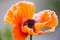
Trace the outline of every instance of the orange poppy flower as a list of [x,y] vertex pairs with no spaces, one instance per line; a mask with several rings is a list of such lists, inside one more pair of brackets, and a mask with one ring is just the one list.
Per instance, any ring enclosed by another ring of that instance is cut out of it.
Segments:
[[[57,26],[58,22],[58,18],[54,11],[49,10],[45,10],[41,11],[36,14],[34,14],[34,9],[35,11],[34,5],[35,4],[31,2],[21,1],[22,2],[18,2],[18,3],[13,5],[8,11],[5,17],[5,21],[12,25],[13,27],[12,32],[14,40],[21,40],[19,39],[24,40],[25,40],[28,35],[28,34],[32,35],[41,34],[39,35],[43,34],[55,31],[55,27]],[[49,27],[50,29],[44,31],[40,31],[45,27]]]

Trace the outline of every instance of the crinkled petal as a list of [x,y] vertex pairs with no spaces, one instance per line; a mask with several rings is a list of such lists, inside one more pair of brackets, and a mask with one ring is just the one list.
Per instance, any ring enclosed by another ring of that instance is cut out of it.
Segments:
[[[41,23],[45,23],[45,25],[42,28],[41,27],[39,27],[39,25],[36,24],[37,25],[37,27],[35,26],[37,31],[38,30],[39,31],[38,34],[41,34],[41,32],[40,32],[41,31],[40,29],[43,29],[44,27],[49,27],[51,29],[45,30],[45,31],[42,31],[43,34],[45,34],[45,33],[54,32],[57,25],[58,24],[58,18],[56,14],[54,11],[51,11],[51,10],[43,10],[43,11],[41,11],[37,15],[34,15],[34,18],[33,18],[36,22],[41,24]],[[40,31],[39,31],[40,30]]]
[[51,19],[47,24],[46,22],[46,26],[52,27],[56,27],[58,23],[58,18],[55,12],[50,10],[51,15]]
[[[16,5],[18,8],[21,7],[22,12],[21,10],[23,18],[23,19],[27,20],[28,19],[32,19],[34,12],[34,4],[31,2],[22,1],[16,4]],[[19,14],[20,14],[20,13],[19,12]]]
[[13,26],[12,33],[14,40],[26,40],[26,39],[28,35],[28,34],[22,32],[18,26],[15,26],[14,28]]
[[25,20],[32,19],[34,12],[34,4],[31,2],[22,1],[18,2],[18,3],[13,5],[8,11],[5,17],[5,21],[6,21],[11,24],[17,24],[21,23],[22,24]]
[[45,26],[45,24],[43,23],[36,23],[35,26],[35,33],[37,33],[42,30]]
[[22,32],[27,33],[31,35],[34,35],[35,34],[33,30],[33,29],[28,28],[28,26],[24,26],[22,29]]
[[13,22],[13,12],[10,10],[9,9],[4,19],[4,21],[5,21],[10,24],[14,23]]
[[38,12],[36,15],[35,14],[33,19],[39,23],[48,23],[46,22],[50,21],[51,17],[51,14],[45,10]]
[[13,23],[13,18],[15,9],[16,11],[16,6],[14,4],[7,12],[4,19],[6,22],[12,25]]

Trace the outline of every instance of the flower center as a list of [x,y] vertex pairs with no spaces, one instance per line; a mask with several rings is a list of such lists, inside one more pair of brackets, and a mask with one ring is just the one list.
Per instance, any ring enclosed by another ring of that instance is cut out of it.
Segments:
[[26,21],[25,21],[23,25],[23,26],[27,25],[29,28],[33,28],[35,23],[35,20],[31,19],[30,19]]

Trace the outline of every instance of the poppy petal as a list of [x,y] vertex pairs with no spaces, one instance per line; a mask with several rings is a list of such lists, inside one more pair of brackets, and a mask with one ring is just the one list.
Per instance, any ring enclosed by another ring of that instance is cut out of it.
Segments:
[[38,14],[34,15],[34,18],[33,19],[39,23],[46,23],[51,20],[51,14],[49,13],[45,10],[38,12]]
[[20,30],[18,26],[14,26],[16,27],[13,27],[12,32],[12,34],[14,38],[14,40],[25,40],[27,38],[28,34],[24,33]]
[[56,27],[58,23],[58,18],[54,11],[50,11],[51,16],[51,20],[47,23],[46,22],[46,26],[52,27]]
[[35,33],[37,33],[42,30],[45,26],[45,24],[43,23],[36,23],[35,26]]
[[15,12],[17,8],[16,5],[11,5],[13,6],[9,9],[14,12]]
[[12,24],[13,20],[12,22],[13,15],[13,12],[10,10],[9,10],[6,15],[4,19],[7,23]]
[[[34,4],[31,2],[22,1],[17,3],[18,3],[12,6],[8,11],[5,17],[5,21],[7,21],[8,23],[10,23],[10,24],[17,24],[17,20],[19,20],[20,22],[18,22],[22,24],[23,21],[28,20],[28,19],[32,19],[33,16],[33,13],[34,13]],[[13,21],[14,19],[15,21]],[[22,21],[22,22],[21,22]]]
[[27,19],[32,19],[34,12],[34,4],[31,2],[22,1],[16,4],[18,8],[21,7],[23,19],[24,17],[27,21]]
[[48,30],[45,30],[45,33],[54,32],[56,27],[57,27],[58,22],[58,18],[54,11],[49,10],[49,11],[51,14],[51,19],[47,24],[46,22],[46,26],[52,28]]
[[35,34],[33,30],[34,29],[31,29],[26,26],[25,25],[22,29],[22,32],[27,33],[31,35],[34,35]]
[[47,34],[43,31],[40,31],[39,30],[38,35],[40,35]]
[[22,14],[21,10],[22,12],[21,8],[17,8],[15,12],[14,13],[13,19],[14,17],[13,22],[13,24],[17,24],[21,25],[23,22]]
[[13,24],[13,18],[15,9],[16,11],[16,6],[14,4],[7,12],[5,17],[4,20],[10,24]]
[[[55,12],[50,10],[42,10],[44,11],[40,11],[36,16],[35,14],[34,20],[38,22],[36,23],[45,23],[45,25],[42,29],[41,27],[42,30],[44,27],[49,27],[51,29],[45,30],[46,31],[42,32],[43,34],[55,31],[55,27],[57,26],[58,22],[58,18]],[[39,31],[39,28],[40,30],[39,25],[36,26],[39,26],[35,28],[38,29]],[[40,34],[39,32],[38,34]]]
[[55,31],[55,27],[52,27],[52,28],[44,31],[45,34],[50,32],[54,32]]

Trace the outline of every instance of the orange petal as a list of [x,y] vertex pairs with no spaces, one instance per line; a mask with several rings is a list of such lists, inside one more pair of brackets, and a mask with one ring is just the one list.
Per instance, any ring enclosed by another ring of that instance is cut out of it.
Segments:
[[14,11],[14,15],[13,18],[14,16],[13,23],[14,24],[22,24],[23,20],[21,10],[21,8],[17,8],[15,12]]
[[47,26],[52,27],[56,27],[58,23],[58,18],[54,11],[51,11],[50,9],[51,19],[46,25]]
[[31,29],[26,26],[25,25],[22,29],[23,32],[26,33],[31,34],[29,35],[34,35],[35,33],[34,34],[33,29]]
[[6,13],[5,21],[6,21],[11,24],[14,24],[21,23],[22,25],[23,21],[24,21],[28,19],[32,19],[34,11],[34,4],[31,2],[22,1],[20,2],[19,2],[11,7],[8,11],[7,15]]
[[45,24],[43,23],[36,23],[35,26],[35,32],[37,33],[42,30],[45,26]]
[[58,18],[54,11],[48,10],[42,10],[44,11],[40,11],[35,18],[35,20],[41,23],[46,23],[46,26],[52,27],[56,27],[58,23]]
[[14,12],[15,12],[17,8],[16,5],[11,5],[13,6],[9,9]]
[[43,31],[40,31],[39,30],[38,35],[40,35],[47,34]]
[[46,22],[49,18],[50,20],[50,14],[46,11],[45,10],[42,12],[43,14],[41,17],[41,22]]
[[27,26],[23,26],[22,29],[22,30],[24,33],[28,33],[29,30]]
[[34,15],[34,20],[35,20],[40,23],[46,23],[51,19],[51,15],[48,11],[47,13],[47,10],[43,10],[43,11],[38,12],[38,14]]
[[24,17],[27,21],[27,19],[31,19],[33,17],[34,11],[34,4],[31,2],[22,1],[16,4],[18,8],[21,7],[23,19]]
[[[45,32],[43,32],[45,34],[45,33],[54,32],[55,31],[55,28],[57,26],[58,23],[58,18],[54,11],[51,11],[51,10],[45,10],[38,13],[40,15],[36,16],[36,18],[37,20],[40,20],[40,23],[45,23],[45,26],[44,27],[50,27],[50,29],[47,30],[45,30]],[[37,29],[39,29],[39,27]],[[40,19],[39,19],[40,16]],[[38,21],[39,22],[39,21]],[[43,29],[43,28],[42,29]]]
[[14,40],[26,40],[27,36],[28,36],[28,34],[24,33],[20,30],[18,26],[14,26],[16,27],[13,27],[12,32]]
[[13,20],[12,17],[13,19],[13,12],[10,10],[8,10],[8,11],[4,19],[4,20],[10,24],[12,24]]
[[16,11],[16,6],[13,5],[7,12],[6,16],[5,16],[4,20],[10,24],[13,24],[13,18],[15,9]]
[[52,29],[45,30],[44,34],[45,33],[54,32],[55,31],[55,27],[50,28]]

